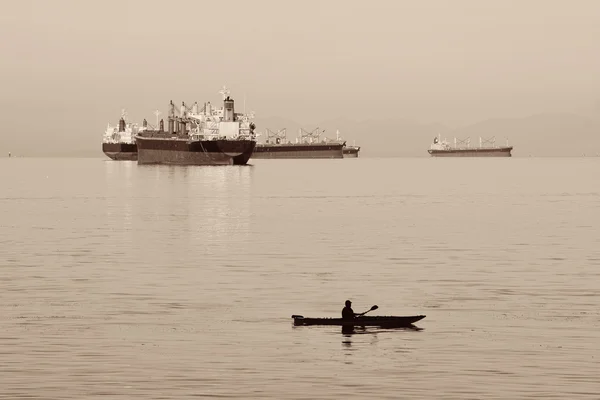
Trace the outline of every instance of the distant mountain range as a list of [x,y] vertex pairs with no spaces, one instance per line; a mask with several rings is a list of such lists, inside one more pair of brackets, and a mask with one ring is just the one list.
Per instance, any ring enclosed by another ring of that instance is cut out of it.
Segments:
[[[456,129],[441,124],[420,122],[408,119],[374,119],[359,121],[343,118],[327,120],[317,124],[303,124],[299,122],[279,117],[257,117],[255,121],[258,133],[265,133],[267,128],[276,131],[283,128],[287,128],[287,138],[294,141],[301,127],[309,132],[318,127],[328,138],[335,138],[337,129],[347,143],[361,146],[360,157],[429,157],[427,151],[434,137],[438,134],[452,142],[454,137],[461,139],[471,138],[471,145],[479,145],[479,137],[488,138],[495,136],[497,144],[505,145],[507,137],[510,145],[514,145],[513,156],[517,157],[538,156],[593,156],[600,155],[600,119],[580,115],[564,113],[548,113],[519,118],[499,118],[489,119]],[[104,157],[101,151],[101,140],[105,125],[101,124],[94,129],[82,132],[78,141],[69,140],[67,136],[46,136],[49,142],[40,147],[32,146],[29,142],[31,136],[21,133],[17,136],[18,143],[12,136],[10,144],[7,134],[0,136],[0,157],[6,157],[9,151],[16,156]],[[264,137],[258,139],[263,142]]]

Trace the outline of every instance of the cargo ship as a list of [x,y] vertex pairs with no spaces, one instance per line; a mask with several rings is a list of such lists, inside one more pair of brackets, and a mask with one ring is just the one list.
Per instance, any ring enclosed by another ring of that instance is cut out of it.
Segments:
[[[344,158],[344,152],[346,148],[346,142],[339,137],[339,130],[336,139],[321,138],[322,131],[317,128],[310,132],[300,128],[298,136],[293,143],[287,139],[286,128],[273,132],[267,128],[265,143],[258,143],[251,158],[264,159],[337,159]],[[355,153],[357,157],[358,150],[352,149],[348,154]]]
[[442,141],[439,134],[434,140],[428,151],[432,157],[511,157],[512,146],[509,146],[507,141],[506,146],[497,146],[495,143],[495,138],[485,139],[479,138],[479,147],[471,147],[470,138],[460,140],[454,139],[454,144],[452,147],[445,139]]
[[123,108],[118,126],[111,126],[109,122],[103,136],[102,149],[103,153],[111,159],[114,160],[137,161],[137,148],[135,140],[135,135],[147,129],[147,123],[144,119],[142,128],[136,123],[128,122],[126,118],[127,114]]
[[360,146],[356,146],[354,143],[352,146],[349,146],[345,145],[343,149],[343,154],[344,158],[357,158],[360,150]]
[[355,141],[352,146],[347,145],[345,140],[343,140],[339,133],[339,130],[336,130],[336,140],[341,141],[344,143],[343,152],[343,157],[346,158],[357,158],[359,152],[361,148],[360,146],[356,146]]
[[235,112],[234,101],[229,95],[229,90],[224,87],[220,92],[223,96],[223,107],[216,109],[208,101],[200,110],[197,102],[188,108],[183,101],[177,116],[174,103],[170,101],[168,120],[168,130],[164,131],[164,120],[160,120],[157,129],[147,129],[139,131],[135,136],[135,141],[137,145],[137,164],[201,165],[243,165],[247,164],[256,146],[255,124],[250,120],[254,116]]

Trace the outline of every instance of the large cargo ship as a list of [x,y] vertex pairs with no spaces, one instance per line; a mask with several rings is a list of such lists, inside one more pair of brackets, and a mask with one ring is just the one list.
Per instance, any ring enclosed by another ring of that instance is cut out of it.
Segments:
[[337,159],[344,158],[344,152],[346,148],[346,142],[340,138],[338,133],[336,139],[320,138],[322,131],[317,128],[310,132],[300,128],[298,137],[293,142],[287,139],[286,129],[284,128],[275,133],[267,128],[265,143],[258,143],[251,158],[266,159]]
[[255,148],[256,142],[255,127],[250,115],[235,112],[234,101],[229,95],[229,90],[224,88],[220,92],[223,96],[223,107],[216,109],[208,101],[201,110],[197,102],[188,108],[183,101],[177,117],[175,111],[175,106],[171,100],[168,118],[168,131],[164,131],[164,123],[161,119],[158,128],[153,130],[147,129],[139,132],[135,137],[138,154],[137,158],[138,164],[202,165],[246,165]]
[[137,148],[134,135],[147,129],[147,123],[145,119],[142,127],[139,127],[137,123],[132,123],[126,120],[127,113],[123,109],[118,126],[111,126],[109,122],[103,137],[102,148],[104,154],[113,160],[137,161]]
[[445,139],[442,141],[439,135],[434,140],[428,151],[431,156],[436,157],[511,157],[512,146],[499,146],[495,145],[495,138],[487,139],[479,138],[479,147],[471,147],[470,138],[463,140],[454,139],[454,146],[451,146]]

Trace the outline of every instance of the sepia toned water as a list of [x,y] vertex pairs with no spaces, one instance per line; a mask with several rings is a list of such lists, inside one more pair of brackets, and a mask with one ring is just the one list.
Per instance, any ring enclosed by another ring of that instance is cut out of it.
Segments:
[[[104,395],[112,399],[172,399],[210,397],[246,399],[398,399],[551,399],[598,398],[600,391],[600,158],[435,159],[426,158],[388,159],[366,158],[335,160],[255,160],[248,167],[165,167],[99,159],[0,159],[0,398],[87,399]],[[427,315],[415,325],[423,330],[383,330],[367,328],[343,336],[339,327],[292,327],[291,315],[338,317],[346,299],[352,299],[355,313],[379,305],[370,315]]]

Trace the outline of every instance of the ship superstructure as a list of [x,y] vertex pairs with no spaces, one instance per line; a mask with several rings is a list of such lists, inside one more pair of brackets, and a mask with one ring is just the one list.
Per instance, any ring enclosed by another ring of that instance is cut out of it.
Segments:
[[135,140],[135,135],[147,129],[147,120],[143,121],[142,128],[137,123],[133,123],[127,120],[127,113],[124,108],[121,113],[121,117],[117,126],[111,126],[109,122],[104,133],[102,143],[102,149],[105,155],[114,160],[137,160],[137,148]]
[[196,101],[190,108],[183,102],[179,110],[171,100],[169,105],[168,122],[168,130],[164,131],[164,121],[160,119],[157,130],[146,130],[138,133],[135,137],[138,153],[138,164],[218,165],[246,164],[252,153],[256,144],[255,126],[252,121],[254,117],[253,113],[235,113],[234,101],[229,95],[229,91],[225,86],[220,92],[223,97],[223,106],[219,108],[215,107],[208,101],[201,109]]

